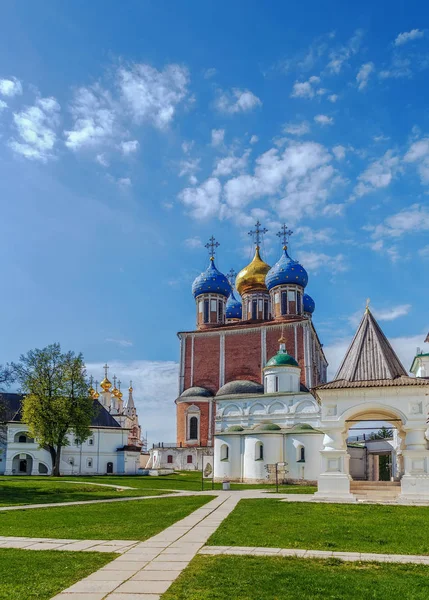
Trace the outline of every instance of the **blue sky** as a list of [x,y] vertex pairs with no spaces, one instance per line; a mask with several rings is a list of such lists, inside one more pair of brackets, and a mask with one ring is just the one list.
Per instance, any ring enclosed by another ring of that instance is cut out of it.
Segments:
[[[421,345],[429,327],[427,313],[429,253],[429,117],[427,108],[429,61],[428,11],[418,2],[333,2],[321,3],[195,2],[74,2],[67,5],[47,0],[42,3],[22,2],[2,5],[0,24],[0,171],[2,282],[0,305],[3,320],[0,362],[13,360],[29,349],[60,340],[64,348],[83,352],[92,372],[107,360],[124,380],[133,375],[143,424],[152,439],[174,437],[174,406],[178,351],[177,330],[193,329],[195,317],[191,281],[207,265],[206,241],[212,232],[221,244],[216,264],[224,271],[243,268],[252,253],[248,232],[258,217],[269,231],[264,242],[264,259],[273,264],[281,252],[276,233],[283,221],[294,230],[289,251],[309,271],[308,291],[316,301],[315,323],[334,369],[351,338],[368,296],[377,318],[408,367],[416,346]],[[160,415],[159,407],[172,406],[169,420]]]

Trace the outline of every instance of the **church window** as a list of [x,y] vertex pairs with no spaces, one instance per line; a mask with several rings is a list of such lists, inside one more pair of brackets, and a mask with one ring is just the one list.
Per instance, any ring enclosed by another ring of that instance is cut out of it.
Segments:
[[218,322],[221,323],[223,322],[223,303],[224,302],[220,301],[218,303]]
[[92,468],[93,466],[93,459],[91,458],[87,458],[87,466],[88,468]]
[[301,294],[299,291],[297,294],[297,314],[301,314],[302,310],[301,309]]
[[211,312],[216,312],[217,308],[217,304],[216,300],[211,300]]
[[268,305],[268,300],[265,300],[264,303],[264,320],[268,320],[269,316]]
[[167,458],[167,462],[168,464],[172,464],[173,462],[173,455],[168,455]]
[[257,442],[255,450],[255,460],[263,460],[264,458],[264,448],[262,443],[261,442]]
[[72,466],[75,464],[74,457],[70,457],[69,460],[69,464]]
[[27,437],[24,435],[20,435],[18,441],[20,443],[26,443],[27,441]]
[[257,300],[253,300],[252,303],[252,319],[257,319]]
[[295,299],[295,291],[293,290],[289,290],[288,293],[288,300],[291,301],[295,301],[296,297]]
[[204,304],[203,301],[199,301],[198,304],[198,310],[201,315],[203,312],[203,308]]
[[194,416],[192,416],[189,420],[189,440],[197,440],[198,438],[198,418]]
[[229,458],[229,448],[227,444],[223,444],[221,447],[221,451],[220,452],[222,461],[227,461]]
[[286,315],[288,313],[287,306],[287,292],[282,292],[281,295],[281,313],[282,315]]
[[209,310],[209,300],[204,300],[204,323],[209,323],[210,319]]
[[275,392],[279,392],[279,377],[277,376],[275,376]]
[[305,447],[302,445],[301,445],[297,447],[297,462],[305,462]]
[[193,463],[193,459],[192,455],[187,455],[187,464],[191,464]]
[[93,446],[94,444],[94,438],[90,437],[88,440],[88,445]]
[[39,474],[46,474],[48,473],[48,469],[46,465],[42,463],[39,463],[38,466],[38,470]]

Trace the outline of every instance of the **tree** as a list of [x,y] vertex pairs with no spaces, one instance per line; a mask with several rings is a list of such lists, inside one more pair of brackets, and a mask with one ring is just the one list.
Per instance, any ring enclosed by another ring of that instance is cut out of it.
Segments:
[[11,369],[5,366],[0,365],[0,446],[4,446],[6,442],[7,435],[6,426],[5,424],[7,411],[6,410],[6,406],[2,396],[2,393],[7,386],[12,382],[12,374]]
[[31,435],[36,438],[41,446],[45,446],[51,455],[54,476],[60,476],[61,449],[69,444],[68,434],[72,432],[80,444],[89,437],[91,420],[93,415],[93,401],[88,392],[85,367],[82,354],[76,355],[71,351],[63,354],[58,343],[42,349],[35,349],[20,357],[19,362],[11,365],[12,371],[25,396],[23,403],[23,421],[28,425]]
[[383,425],[377,433],[377,438],[380,439],[385,439],[392,438],[393,436],[393,430],[385,427]]

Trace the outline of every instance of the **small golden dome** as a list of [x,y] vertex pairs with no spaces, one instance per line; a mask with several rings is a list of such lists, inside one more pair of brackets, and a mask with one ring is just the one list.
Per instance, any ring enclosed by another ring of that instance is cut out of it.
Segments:
[[268,291],[265,282],[265,278],[271,267],[261,259],[258,246],[256,245],[255,254],[250,264],[242,269],[237,276],[236,281],[236,286],[237,290],[241,296],[251,291]]
[[118,391],[117,398],[120,399],[122,399],[123,395],[123,394],[119,389]]
[[112,391],[112,394],[116,397],[118,397],[119,391],[115,386]]
[[88,393],[90,397],[94,397],[95,391],[93,387],[92,388],[92,384],[88,390]]
[[95,399],[98,399],[100,395],[98,392],[99,391],[95,391],[93,395],[94,400]]
[[101,388],[106,392],[110,391],[111,383],[108,379],[109,378],[105,377],[100,384]]

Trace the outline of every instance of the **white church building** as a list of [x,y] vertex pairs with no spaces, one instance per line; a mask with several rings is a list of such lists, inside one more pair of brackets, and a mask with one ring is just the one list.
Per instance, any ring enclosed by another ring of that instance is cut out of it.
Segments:
[[[136,474],[140,466],[140,458],[142,446],[141,431],[133,396],[133,388],[130,382],[127,403],[123,402],[119,381],[118,387],[114,376],[114,388],[107,376],[107,366],[105,366],[105,376],[101,384],[101,393],[91,385],[89,393],[93,400],[94,412],[90,428],[91,434],[85,442],[80,443],[70,433],[68,437],[68,445],[62,448],[60,468],[60,474],[66,475]],[[0,475],[50,475],[52,471],[52,463],[50,453],[46,448],[40,447],[37,441],[30,436],[27,425],[22,421],[22,409],[23,395],[4,392],[1,398],[6,410],[6,418],[0,432]]]
[[[214,475],[217,480],[265,482],[273,477],[273,469],[268,467],[280,463],[285,471],[284,479],[288,481],[317,482],[319,499],[355,501],[351,488],[352,480],[362,478],[356,466],[356,452],[347,446],[350,428],[377,422],[388,423],[395,431],[395,440],[387,447],[394,452],[394,467],[391,478],[400,481],[401,491],[400,500],[429,501],[429,457],[428,440],[429,376],[429,352],[419,351],[411,367],[412,376],[409,376],[369,309],[367,308],[351,344],[333,381],[319,385],[309,391],[300,382],[300,368],[294,358],[287,353],[283,338],[277,354],[268,360],[263,370],[263,386],[249,381],[227,383],[216,395],[216,409],[214,455]],[[365,476],[370,479],[377,475],[375,455],[386,452],[386,441],[382,450],[375,444],[368,444],[368,450],[373,456],[371,472]]]

